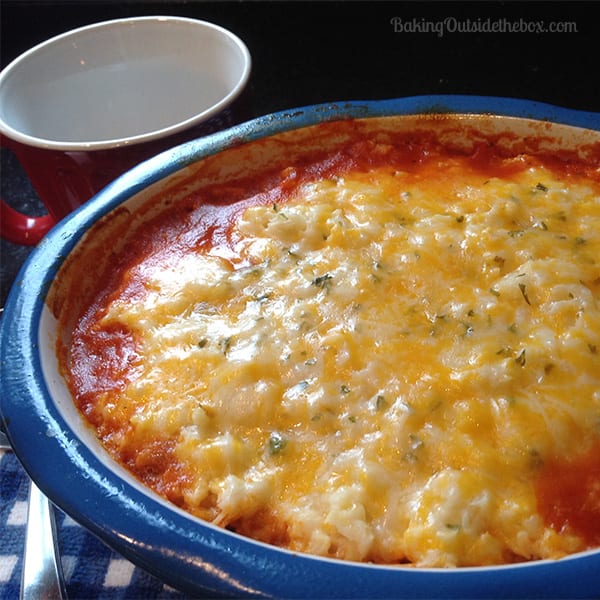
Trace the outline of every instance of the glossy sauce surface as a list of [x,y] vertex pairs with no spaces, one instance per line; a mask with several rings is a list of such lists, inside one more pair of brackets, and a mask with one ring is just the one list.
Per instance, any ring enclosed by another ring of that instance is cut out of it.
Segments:
[[600,546],[600,443],[596,443],[588,452],[571,459],[562,460],[557,459],[544,467],[536,487],[540,511],[546,522],[559,531],[569,528],[575,531],[592,547]]

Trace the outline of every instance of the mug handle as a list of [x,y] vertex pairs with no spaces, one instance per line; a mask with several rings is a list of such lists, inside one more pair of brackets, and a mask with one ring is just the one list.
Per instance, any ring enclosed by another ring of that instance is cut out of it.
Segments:
[[5,201],[0,199],[0,237],[16,244],[31,246],[36,245],[55,224],[56,222],[50,214],[36,217],[29,216],[17,211],[8,205]]
[[[4,200],[0,199],[0,237],[13,243],[28,246],[33,246],[37,244],[52,227],[56,224],[56,220],[50,215],[46,215],[34,217],[26,215],[14,209],[10,206]],[[0,147],[13,151],[11,140],[4,135],[0,135]]]

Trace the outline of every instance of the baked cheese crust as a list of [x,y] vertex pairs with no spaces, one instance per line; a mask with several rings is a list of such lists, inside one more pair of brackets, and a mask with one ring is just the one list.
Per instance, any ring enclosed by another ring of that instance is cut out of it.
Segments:
[[[122,264],[115,286],[82,319],[66,367],[77,400],[108,450],[148,485],[194,515],[251,537],[297,551],[349,560],[433,567],[487,565],[542,558],[554,558],[599,545],[600,440],[600,176],[581,175],[532,156],[492,157],[488,162],[461,153],[439,152],[415,162],[394,160],[391,146],[375,142],[361,146],[361,157],[378,156],[378,161],[355,161],[322,176],[302,177],[294,164],[279,174],[276,184],[243,202],[209,243],[192,242],[184,235]],[[548,467],[586,456],[592,506],[590,531],[555,513],[556,500],[539,486]],[[102,335],[111,339],[111,352],[126,358],[112,385],[82,388],[83,375],[103,371],[92,355]]]

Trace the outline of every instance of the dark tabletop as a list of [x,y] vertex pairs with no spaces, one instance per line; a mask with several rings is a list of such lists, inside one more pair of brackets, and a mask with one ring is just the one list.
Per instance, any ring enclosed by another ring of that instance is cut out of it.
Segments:
[[[2,68],[31,46],[70,29],[108,19],[155,14],[179,15],[211,21],[231,30],[245,41],[253,58],[251,116],[323,102],[379,99],[434,94],[474,94],[528,99],[574,109],[600,112],[600,23],[594,14],[592,2],[369,2],[239,1],[45,0],[0,0],[0,59]],[[70,566],[69,583],[72,596],[117,597],[171,597],[171,593],[113,554],[105,555],[98,541],[83,536],[64,515],[59,517],[62,538]],[[4,565],[0,564],[0,597],[7,598],[18,589],[19,555],[21,551],[26,480],[15,460],[2,462],[2,503],[0,510]],[[0,167],[1,196],[9,203],[35,216],[44,210],[12,155],[2,149]],[[0,241],[0,307],[4,305],[8,292],[31,249]],[[99,571],[97,588],[84,567],[95,560]],[[8,532],[13,530],[15,539],[8,540]]]

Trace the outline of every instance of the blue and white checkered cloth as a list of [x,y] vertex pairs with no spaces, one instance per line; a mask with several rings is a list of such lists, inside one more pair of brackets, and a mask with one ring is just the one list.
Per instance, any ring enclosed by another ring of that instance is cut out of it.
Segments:
[[[56,516],[59,544],[69,600],[166,599],[182,600],[187,597],[176,591],[114,552],[97,538],[79,525],[60,510],[56,510]],[[17,600],[19,595],[27,513],[27,504],[29,481],[26,473],[13,453],[0,450],[0,600]]]

